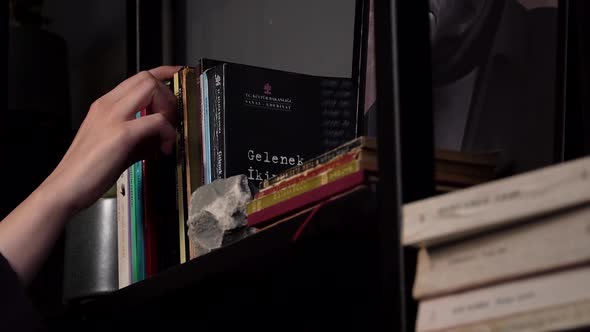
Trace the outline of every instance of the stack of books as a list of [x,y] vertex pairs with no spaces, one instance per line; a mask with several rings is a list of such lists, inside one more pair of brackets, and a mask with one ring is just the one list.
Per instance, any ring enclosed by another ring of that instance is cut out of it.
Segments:
[[437,331],[548,331],[590,327],[590,157],[586,157],[410,203],[403,206],[403,245],[419,247],[413,296],[419,302],[416,328],[418,332]]
[[294,214],[310,206],[321,202],[365,184],[376,181],[378,168],[377,161],[376,142],[375,138],[363,136],[352,140],[297,166],[290,168],[274,177],[262,182],[260,190],[247,206],[248,224],[252,227],[263,227],[287,215]]
[[497,171],[500,155],[500,151],[482,151],[478,152],[458,151],[439,148],[435,150],[435,171],[436,191],[439,193],[449,192],[488,182],[497,178]]

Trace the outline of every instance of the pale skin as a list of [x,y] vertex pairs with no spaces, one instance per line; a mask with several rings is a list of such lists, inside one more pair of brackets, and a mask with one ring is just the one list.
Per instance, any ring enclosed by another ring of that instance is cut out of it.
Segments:
[[[172,77],[181,67],[164,66],[139,73],[122,82],[115,88],[94,102],[90,108],[71,145],[56,168],[35,191],[8,215],[0,224],[0,252],[5,257],[19,277],[24,286],[31,281],[46,258],[67,221],[82,209],[94,203],[116,180],[119,175],[133,162],[147,157],[159,149],[163,153],[168,154],[172,152],[176,138],[175,121],[175,100],[173,95],[161,81]],[[134,114],[143,109],[149,109],[149,116],[136,119]]]

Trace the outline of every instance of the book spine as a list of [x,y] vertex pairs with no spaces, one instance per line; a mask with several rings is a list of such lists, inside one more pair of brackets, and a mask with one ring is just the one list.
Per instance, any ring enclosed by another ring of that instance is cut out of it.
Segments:
[[495,167],[489,166],[478,166],[464,163],[452,162],[444,160],[439,160],[435,159],[435,167],[436,171],[440,171],[452,173],[457,173],[470,176],[474,176],[488,179],[492,179],[496,176]]
[[482,184],[491,180],[490,178],[481,177],[479,176],[467,175],[459,173],[453,172],[449,172],[436,168],[435,169],[435,179],[436,183],[447,183],[459,185],[464,186],[471,186],[475,185]]
[[208,153],[210,157],[208,161],[209,165],[210,174],[211,182],[216,179],[215,165],[217,160],[217,156],[215,152],[216,151],[217,143],[214,124],[215,124],[215,114],[216,116],[215,108],[216,104],[215,95],[215,79],[213,73],[214,69],[212,69],[207,72],[207,80],[209,85],[208,90],[208,112],[209,116],[207,125],[210,144]]
[[264,189],[259,191],[256,195],[256,199],[263,197],[310,178],[314,177],[331,169],[339,167],[354,160],[359,160],[362,168],[368,171],[375,172],[377,171],[377,157],[375,151],[370,151],[358,149],[354,149],[323,164],[321,164],[311,169],[284,180]]
[[358,158],[356,155],[359,151],[353,150],[326,162],[328,163],[320,164],[315,167],[293,176],[294,177],[287,178],[269,187],[266,187],[262,189],[256,194],[255,199],[258,199],[278,191],[302,181],[303,180],[308,179],[314,177],[331,169],[352,161]]
[[503,318],[485,321],[446,330],[444,332],[479,332],[483,331],[490,332],[524,332],[547,331],[579,331],[576,329],[590,326],[590,300],[575,302],[567,304],[510,316]]
[[199,73],[200,67],[195,69],[191,68],[186,73],[184,78],[185,82],[187,116],[185,120],[186,125],[185,127],[188,134],[188,146],[185,150],[185,155],[187,159],[187,179],[190,179],[190,183],[187,181],[187,201],[189,201],[192,194],[197,188],[203,184],[202,171],[202,148],[201,103],[201,90]]
[[258,227],[268,223],[278,217],[326,199],[334,195],[364,183],[365,179],[364,171],[358,171],[336,179],[333,181],[305,192],[305,194],[297,195],[289,199],[280,202],[248,215],[248,225],[252,227]]
[[180,238],[178,229],[175,222],[179,220],[178,214],[177,193],[177,161],[175,151],[170,155],[158,155],[156,159],[151,161],[150,193],[148,197],[151,209],[155,215],[155,235],[157,239],[156,247],[157,263],[158,272],[162,271],[170,267],[180,264]]
[[[185,136],[187,136],[187,145],[185,149],[187,183],[186,184],[187,190],[186,195],[187,207],[190,203],[192,194],[197,188],[203,184],[202,163],[202,150],[201,99],[200,74],[201,68],[200,65],[195,68],[188,68],[185,73],[184,77],[184,84],[186,100],[185,105],[186,112],[185,123]],[[197,256],[195,251],[195,247],[187,237],[189,249],[189,258],[191,259]]]
[[146,276],[154,276],[158,271],[157,249],[158,247],[156,229],[156,223],[155,202],[153,196],[155,193],[152,188],[153,184],[153,178],[155,175],[153,172],[153,160],[142,160],[143,172],[143,215],[144,225],[145,247],[145,266]]
[[135,220],[137,236],[137,241],[136,245],[137,249],[137,281],[145,279],[146,268],[145,235],[144,228],[143,197],[143,161],[139,161],[135,163],[134,171],[135,185],[135,198],[136,220]]
[[482,166],[493,167],[497,164],[500,155],[500,151],[492,151],[480,153],[476,153],[460,151],[456,151],[444,149],[434,149],[435,160],[443,160],[448,162],[465,164]]
[[226,135],[226,125],[225,121],[226,117],[226,86],[227,82],[228,82],[226,78],[227,74],[227,64],[222,65],[222,83],[220,115],[220,136],[221,146],[219,159],[220,159],[219,167],[220,177],[225,178],[227,174],[227,165],[226,160],[227,156]]
[[360,137],[309,160],[304,162],[300,165],[292,167],[276,175],[276,176],[262,182],[260,189],[262,190],[275,184],[281,181],[322,164],[326,163],[331,160],[356,148],[361,147],[373,150],[377,147],[374,142],[366,137]]
[[590,158],[586,157],[537,170],[471,187],[466,189],[441,195],[407,204],[403,206],[404,223],[402,240],[404,245],[426,246],[473,234],[483,230],[524,220],[590,201]]
[[131,264],[130,241],[130,229],[129,204],[128,193],[129,171],[125,170],[118,179],[116,184],[117,190],[117,220],[118,254],[118,272],[119,288],[125,287],[131,284]]
[[187,248],[185,226],[185,208],[186,204],[184,195],[185,187],[184,181],[185,175],[184,168],[183,125],[184,121],[183,116],[183,89],[181,83],[180,71],[174,75],[174,88],[177,101],[177,114],[179,121],[176,143],[176,198],[177,196],[176,203],[178,211],[178,230],[179,238],[180,260],[181,264],[187,262]]
[[189,134],[193,131],[189,129],[192,123],[191,119],[192,113],[190,107],[192,104],[189,105],[190,100],[189,93],[194,92],[189,86],[190,82],[187,80],[187,76],[191,70],[189,67],[185,67],[180,71],[181,75],[180,80],[184,91],[183,96],[183,136],[184,152],[185,184],[186,190],[185,195],[186,199],[190,201],[192,181],[191,176],[191,165],[190,161],[191,152],[191,148],[189,140]]
[[206,72],[222,62],[216,60],[204,58],[200,60],[200,68],[198,80],[200,85],[201,111],[201,116],[202,158],[202,184],[207,184],[212,181],[211,158],[210,150],[211,151],[209,116],[209,84]]
[[134,174],[136,165],[132,164],[128,169],[129,173],[129,198],[130,221],[131,237],[131,272],[132,270],[131,281],[133,283],[139,281],[138,264],[138,240],[136,203],[136,180]]
[[224,139],[223,134],[224,130],[223,117],[223,90],[224,80],[223,65],[211,69],[208,73],[209,88],[210,94],[210,98],[213,102],[209,106],[210,117],[211,153],[212,158],[211,159],[212,180],[224,178]]
[[360,163],[356,158],[350,161],[336,166],[316,175],[305,179],[292,185],[271,193],[267,195],[256,198],[247,205],[247,214],[249,215],[267,208],[271,206],[299,195],[321,186],[327,184],[347,175],[357,172],[361,170]]
[[422,248],[419,252],[413,293],[416,299],[431,297],[534,274],[590,262],[590,205],[577,209],[547,216],[529,223],[501,230],[447,245],[430,248]]
[[212,146],[210,131],[210,103],[213,103],[210,100],[210,95],[209,82],[207,72],[202,73],[201,78],[202,93],[203,103],[203,122],[202,127],[204,143],[203,152],[204,150],[203,156],[204,155],[203,161],[205,177],[205,184],[212,183],[212,175],[211,162],[212,158],[211,151],[211,144]]
[[452,295],[421,301],[419,305],[416,327],[416,332],[435,331],[490,320],[571,303],[590,300],[590,288],[587,283],[590,278],[590,267],[583,267],[511,282]]
[[211,71],[214,78],[214,112],[212,128],[215,145],[212,152],[214,154],[213,173],[213,179],[221,179],[225,177],[224,156],[225,145],[224,114],[224,95],[225,75],[224,70],[225,66],[221,65],[216,67]]

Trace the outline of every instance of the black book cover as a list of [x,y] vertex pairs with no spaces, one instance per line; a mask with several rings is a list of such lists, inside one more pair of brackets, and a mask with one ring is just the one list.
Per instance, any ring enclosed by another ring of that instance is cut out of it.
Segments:
[[211,145],[210,148],[210,156],[209,165],[205,166],[210,168],[212,180],[224,178],[222,163],[223,159],[223,130],[222,123],[223,97],[223,66],[218,66],[211,69],[206,72],[208,83],[208,90],[209,98],[208,102],[209,114],[209,133]]
[[222,113],[223,135],[220,139],[223,144],[223,163],[225,177],[244,173],[254,185],[259,186],[262,181],[271,177],[288,168],[301,164],[307,160],[336,147],[356,137],[357,131],[356,94],[351,80],[347,78],[321,77],[230,63],[225,63],[223,67],[223,109]]

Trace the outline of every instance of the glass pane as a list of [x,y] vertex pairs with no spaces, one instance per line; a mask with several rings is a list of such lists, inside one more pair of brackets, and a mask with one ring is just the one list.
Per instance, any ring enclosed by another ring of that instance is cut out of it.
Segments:
[[434,124],[435,144],[437,148],[466,152],[485,153],[497,153],[497,176],[509,175],[548,165],[556,161],[556,80],[558,14],[557,1],[505,0],[451,0],[447,1],[430,1],[433,81]]

